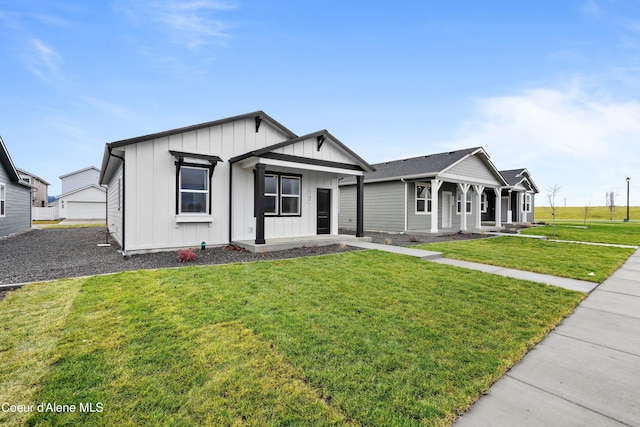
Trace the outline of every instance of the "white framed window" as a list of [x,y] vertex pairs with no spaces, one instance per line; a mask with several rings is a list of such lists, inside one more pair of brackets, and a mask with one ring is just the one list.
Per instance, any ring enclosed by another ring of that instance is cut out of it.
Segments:
[[[467,191],[466,195],[466,199],[465,203],[466,207],[466,212],[471,214],[472,210],[472,198],[471,191]],[[457,192],[456,203],[456,213],[460,215],[462,208],[462,192],[458,190]]]
[[300,177],[290,176],[281,176],[280,188],[281,190],[281,215],[300,215]]
[[523,196],[523,202],[522,211],[527,213],[531,212],[531,194],[527,193],[526,192]]
[[265,215],[279,215],[279,206],[278,199],[279,201],[278,184],[279,180],[278,175],[265,174],[265,194],[264,192],[265,199],[264,203],[265,207],[264,211]]
[[179,213],[183,214],[186,213],[191,214],[195,213],[204,214],[209,214],[209,196],[210,198],[209,188],[210,184],[209,179],[209,168],[203,168],[191,166],[183,166],[180,168],[179,187]]
[[431,191],[430,187],[423,183],[416,183],[415,204],[415,214],[426,214],[432,212],[432,206]]
[[6,213],[6,187],[4,183],[0,183],[0,217],[5,217]]
[[483,192],[481,195],[481,213],[487,213],[488,211],[488,198],[487,194]]

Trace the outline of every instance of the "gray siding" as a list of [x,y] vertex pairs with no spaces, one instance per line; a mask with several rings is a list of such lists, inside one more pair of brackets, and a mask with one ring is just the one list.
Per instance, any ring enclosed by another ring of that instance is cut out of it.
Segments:
[[5,216],[0,218],[0,237],[6,236],[26,230],[31,228],[31,190],[24,186],[11,181],[5,169],[0,164],[0,183],[4,184],[6,189],[6,206]]
[[[431,213],[423,214],[416,214],[416,182],[408,183],[407,212],[407,230],[421,231],[430,230],[431,226]],[[423,184],[430,184],[430,181],[424,181]]]
[[[364,229],[368,231],[381,231],[400,232],[404,231],[404,184],[399,181],[364,184]],[[339,228],[355,231],[356,225],[356,186],[341,186],[340,192]]]
[[448,174],[459,175],[488,181],[492,181],[498,184],[498,182],[485,163],[477,156],[472,156],[456,165],[445,172]]

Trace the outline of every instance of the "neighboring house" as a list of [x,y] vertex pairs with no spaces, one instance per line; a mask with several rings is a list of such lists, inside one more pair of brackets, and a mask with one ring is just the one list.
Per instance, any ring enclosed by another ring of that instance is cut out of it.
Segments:
[[21,232],[31,228],[31,192],[33,187],[22,180],[14,165],[2,138],[0,136],[0,238]]
[[[364,173],[373,170],[370,165],[325,130],[302,136],[298,136],[263,112],[257,112],[106,144],[104,153],[100,183],[108,186],[108,226],[111,234],[126,254],[199,246],[203,241],[208,245],[238,244],[255,251],[269,250],[271,243],[282,240],[303,242],[304,238],[330,236],[338,237],[338,178],[353,176],[361,188]],[[360,191],[357,204],[362,217],[362,195]],[[356,235],[362,236],[362,221],[356,228]]]
[[98,184],[101,171],[97,168],[92,166],[60,176],[62,187],[62,195],[58,196],[56,201],[51,204],[57,211],[57,217],[70,220],[90,219],[104,221],[106,218],[106,189]]
[[[364,229],[371,231],[406,232],[411,231],[435,233],[481,229],[481,222],[490,200],[498,207],[497,212],[501,211],[502,189],[507,183],[482,147],[472,148],[374,164],[375,172],[366,173],[364,180]],[[345,179],[340,184],[340,229],[352,229],[355,225],[356,212],[354,203],[356,190],[355,180]],[[501,218],[494,215],[491,219],[496,227],[501,227]]]
[[17,171],[20,176],[21,180],[29,184],[33,187],[32,192],[32,207],[46,207],[48,204],[48,189],[49,183],[36,175],[19,168],[18,167]]
[[[500,171],[508,185],[502,192],[502,201],[501,205],[503,222],[510,223],[521,223],[534,222],[535,210],[535,195],[540,191],[533,181],[529,172],[526,168],[515,169]],[[491,209],[496,209],[489,200]]]

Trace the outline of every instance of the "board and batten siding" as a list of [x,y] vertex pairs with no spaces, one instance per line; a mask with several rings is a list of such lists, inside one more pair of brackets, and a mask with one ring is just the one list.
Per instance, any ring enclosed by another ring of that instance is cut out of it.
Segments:
[[[404,183],[399,181],[364,184],[364,229],[368,231],[379,231],[400,232],[404,231]],[[356,224],[356,187],[352,185],[340,186],[340,216],[339,223],[341,228],[349,230],[355,230]]]
[[31,228],[31,192],[30,188],[14,182],[12,182],[4,167],[0,166],[0,183],[4,184],[5,188],[5,215],[0,218],[0,237],[6,236],[24,231]]
[[[237,155],[276,144],[288,138],[283,132],[263,122],[258,132],[255,131],[255,120],[250,118],[184,132],[124,146],[126,163],[125,167],[126,181],[126,251],[130,253],[194,246],[200,246],[201,242],[211,245],[227,244],[229,240],[229,159]],[[169,154],[170,150],[219,156],[223,161],[216,165],[211,182],[211,215],[204,222],[179,222],[179,217],[176,213],[176,158]],[[234,193],[239,188],[234,186]]]
[[122,165],[120,165],[117,171],[113,176],[112,180],[108,183],[107,194],[108,204],[107,215],[107,224],[110,235],[114,238],[119,245],[122,246],[123,230],[123,210],[124,210],[122,194],[123,194],[122,171]]

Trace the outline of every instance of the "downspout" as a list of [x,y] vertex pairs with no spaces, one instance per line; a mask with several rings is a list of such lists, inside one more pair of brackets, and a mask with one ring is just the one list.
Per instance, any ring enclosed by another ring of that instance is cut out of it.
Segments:
[[408,202],[408,182],[403,178],[399,179],[404,183],[404,231],[402,232],[406,232],[408,228],[408,210],[407,206]]
[[229,195],[228,212],[229,218],[228,241],[230,245],[232,241],[233,215],[233,209],[232,205],[233,201],[233,163],[229,160]]
[[125,226],[126,222],[126,181],[125,158],[112,153],[112,147],[110,145],[108,149],[109,156],[117,158],[122,161],[122,195],[121,193],[122,201],[122,247],[121,252],[123,256],[126,256],[126,248],[125,244],[126,240]]
[[105,216],[106,228],[105,245],[109,245],[109,237],[108,216],[108,186],[103,185],[99,185],[104,188],[105,188]]

